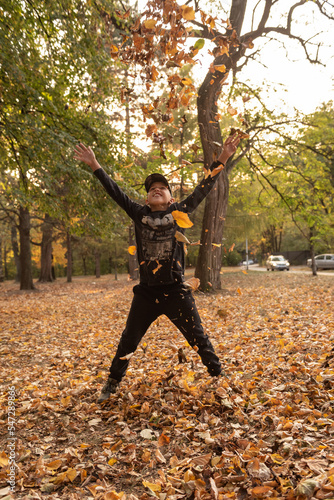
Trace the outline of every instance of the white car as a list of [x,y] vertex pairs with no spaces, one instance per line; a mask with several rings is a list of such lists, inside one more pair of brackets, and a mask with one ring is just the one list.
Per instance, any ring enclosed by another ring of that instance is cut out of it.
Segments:
[[[334,269],[334,254],[322,254],[315,257],[315,263],[316,269]],[[308,259],[307,262],[307,266],[312,267],[312,259]]]
[[289,263],[282,255],[272,255],[267,259],[266,264],[267,271],[272,270],[270,271],[281,270],[285,270],[289,271],[290,264]]

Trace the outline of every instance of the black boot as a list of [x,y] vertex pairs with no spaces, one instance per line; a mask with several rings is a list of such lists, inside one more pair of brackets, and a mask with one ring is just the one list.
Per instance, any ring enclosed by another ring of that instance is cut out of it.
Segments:
[[120,383],[116,380],[110,377],[109,376],[107,381],[103,387],[100,395],[97,401],[98,403],[102,403],[108,399],[111,393],[115,393],[119,384]]

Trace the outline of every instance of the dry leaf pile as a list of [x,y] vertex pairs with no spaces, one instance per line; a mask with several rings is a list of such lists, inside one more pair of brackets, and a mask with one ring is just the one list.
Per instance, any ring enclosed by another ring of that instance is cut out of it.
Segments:
[[[107,376],[110,363],[126,320],[132,296],[132,284],[125,281],[114,282],[110,277],[77,279],[70,285],[59,279],[54,284],[39,285],[39,292],[19,293],[17,285],[0,284],[2,394],[1,399],[0,498],[37,499],[44,498],[114,500],[179,499],[210,500],[260,498],[291,499],[334,499],[334,281],[332,276],[313,277],[286,273],[243,273],[239,271],[223,275],[223,290],[215,294],[195,294],[202,321],[223,363],[225,377],[211,380],[198,357],[166,317],[159,318],[151,327],[130,362],[130,368],[117,393],[101,407],[96,404],[96,399]],[[7,488],[9,468],[8,431],[8,387],[15,387],[15,434],[16,484],[14,495]]]

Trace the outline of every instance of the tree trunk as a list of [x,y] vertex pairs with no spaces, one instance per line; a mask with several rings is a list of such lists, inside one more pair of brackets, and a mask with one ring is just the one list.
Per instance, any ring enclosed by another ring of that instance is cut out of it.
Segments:
[[53,231],[53,227],[50,216],[46,213],[44,222],[42,225],[42,232],[41,255],[41,269],[40,273],[39,282],[53,282],[52,267],[52,251]]
[[4,261],[3,259],[4,265],[4,276],[5,280],[7,280],[9,279],[9,275],[7,261],[7,254],[9,253],[5,244],[4,249]]
[[21,272],[20,257],[18,241],[17,236],[17,229],[14,225],[11,228],[11,239],[14,258],[16,269],[16,275],[15,280],[16,282],[20,282],[21,278]]
[[310,230],[310,234],[309,238],[310,240],[310,244],[311,262],[312,275],[315,276],[317,276],[317,269],[315,259],[315,254],[313,242],[313,235],[314,231],[312,227]]
[[86,257],[87,256],[82,256],[83,266],[84,277],[85,276],[87,275]]
[[33,282],[32,273],[31,247],[30,242],[30,214],[28,209],[21,206],[19,212],[19,223],[20,245],[20,267],[21,271],[20,284],[20,290],[31,290],[35,289]]
[[221,246],[223,234],[224,222],[228,203],[229,183],[228,176],[225,170],[223,170],[213,190],[207,198],[205,208],[201,236],[201,243],[195,271],[195,276],[201,281],[201,289],[204,291],[221,289],[221,279],[220,274],[222,258],[222,247],[213,245],[213,243]]
[[[129,278],[132,280],[138,280],[139,276],[139,269],[137,253],[135,255],[131,255],[129,252],[128,262],[129,270]],[[129,227],[129,246],[133,246],[136,244],[134,230],[134,224],[132,223]]]
[[[221,245],[222,241],[224,222],[228,205],[229,185],[228,175],[233,163],[229,161],[220,175],[215,187],[206,199],[203,221],[201,241],[195,274],[200,280],[200,286],[202,290],[213,290],[221,288],[220,269],[221,271],[222,250],[221,246],[212,246],[212,242]],[[244,54],[246,48],[240,47],[230,47],[229,57],[225,54],[216,56],[214,63],[215,66],[225,65],[226,69],[224,73],[220,71],[208,72],[199,90],[197,102],[199,128],[204,156],[204,165],[207,170],[220,153],[222,148],[222,139],[220,127],[217,117],[218,113],[217,103],[223,84],[227,77],[230,70]],[[233,0],[230,15],[231,24],[238,35],[240,34],[247,3],[243,0]]]
[[72,258],[72,239],[70,234],[68,230],[67,233],[67,251],[66,255],[67,259],[67,281],[68,283],[72,282],[72,269],[73,265]]
[[96,278],[100,278],[101,276],[101,253],[97,248],[95,251],[95,276]]
[[3,264],[2,251],[2,238],[0,234],[0,282],[3,282],[4,280]]
[[114,267],[115,271],[114,272],[114,279],[117,280],[118,280],[118,276],[117,263],[117,245],[115,242],[115,250]]

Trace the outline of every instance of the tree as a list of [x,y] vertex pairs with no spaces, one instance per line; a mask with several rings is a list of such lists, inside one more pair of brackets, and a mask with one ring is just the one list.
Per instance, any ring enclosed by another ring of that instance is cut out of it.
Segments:
[[[168,77],[169,96],[166,102],[160,102],[158,97],[154,95],[154,103],[143,107],[144,117],[153,119],[156,125],[164,120],[170,111],[181,105],[187,106],[191,99],[196,93],[191,81],[178,76],[175,69],[189,63],[195,64],[194,58],[207,40],[213,44],[212,55],[213,60],[198,92],[197,104],[198,108],[198,121],[204,157],[204,164],[206,169],[218,155],[222,142],[218,102],[224,84],[230,71],[235,75],[247,64],[258,56],[258,52],[254,46],[254,40],[262,38],[269,40],[276,36],[281,42],[288,37],[303,47],[307,60],[313,63],[319,63],[317,49],[315,57],[311,50],[320,43],[298,33],[294,20],[301,9],[310,9],[322,16],[334,20],[330,12],[330,5],[319,0],[313,2],[306,0],[299,1],[284,10],[284,2],[273,0],[258,2],[254,8],[251,29],[243,33],[243,26],[247,9],[252,9],[251,2],[243,0],[232,0],[226,22],[204,13],[196,0],[193,8],[189,3],[180,6],[174,1],[153,0],[148,3],[146,11],[131,29],[132,41],[123,46],[121,57],[126,64],[132,62],[143,66],[142,77],[146,82],[147,91],[151,90],[160,76],[156,60],[161,67],[174,68],[174,73]],[[229,160],[219,179],[217,187],[207,199],[203,222],[201,245],[196,274],[200,279],[202,289],[207,289],[210,283],[214,289],[220,288],[221,246],[216,246],[212,252],[212,243],[219,245],[222,238],[229,193],[229,175],[239,159],[240,155]],[[152,134],[154,141],[160,143],[162,156],[165,139],[155,128]],[[280,6],[281,24],[272,26],[272,18]],[[191,37],[197,38],[196,42],[188,49],[185,41]],[[310,34],[314,35],[313,26]]]
[[[106,143],[106,136],[115,138],[108,154],[118,156],[115,151],[119,142],[117,132],[112,126],[106,103],[111,106],[114,95],[110,73],[111,62],[109,53],[111,28],[114,19],[112,10],[108,12],[94,5],[86,6],[75,0],[68,2],[66,9],[62,4],[16,1],[3,1],[0,16],[0,84],[2,89],[0,107],[1,167],[3,182],[1,188],[6,199],[6,212],[14,214],[20,234],[20,259],[21,263],[20,284],[21,289],[33,289],[30,246],[31,210],[37,210],[39,216],[67,218],[61,194],[64,190],[59,178],[68,186],[66,197],[82,211],[89,205],[94,212],[94,204],[87,192],[87,173],[68,160],[68,156],[77,137],[103,147]],[[85,191],[85,196],[79,197]]]

